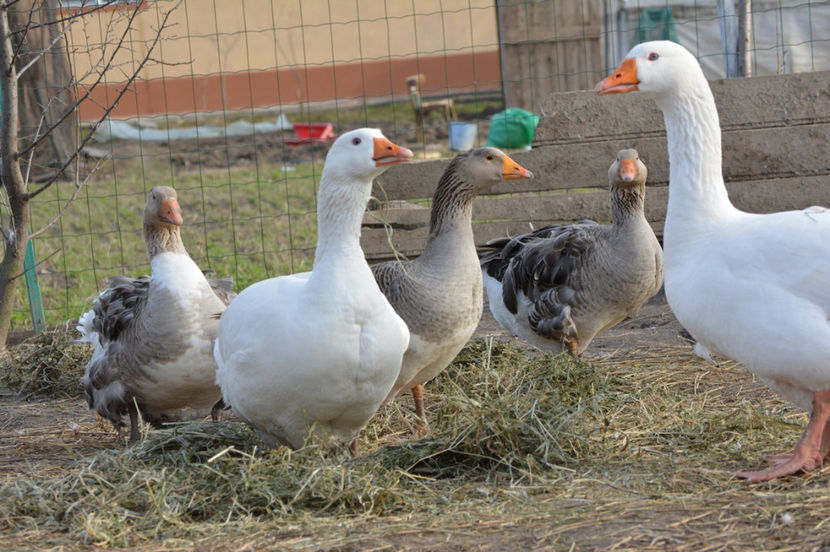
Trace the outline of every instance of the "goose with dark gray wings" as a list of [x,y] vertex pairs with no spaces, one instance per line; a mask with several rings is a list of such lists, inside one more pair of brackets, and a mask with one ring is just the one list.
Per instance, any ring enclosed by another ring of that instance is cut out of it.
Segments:
[[131,278],[119,276],[109,279],[109,287],[98,296],[92,309],[80,317],[78,329],[83,335],[81,340],[93,344],[93,355],[86,368],[84,386],[89,407],[121,429],[123,414],[130,414],[130,441],[139,440],[138,412],[156,428],[165,422],[200,418],[208,413],[221,396],[215,381],[216,366],[211,352],[218,325],[218,317],[232,298],[229,280],[208,280],[188,254],[181,239],[180,228],[183,220],[175,189],[158,185],[149,191],[143,215],[144,234],[152,272],[152,277]]
[[565,350],[574,355],[581,354],[597,334],[611,327],[638,310],[659,291],[662,281],[662,250],[643,212],[647,170],[635,149],[619,151],[609,171],[612,225],[601,225],[589,220],[577,224],[548,226],[527,234],[490,241],[483,249],[481,267],[491,312],[501,326],[515,335],[547,351],[558,352]]

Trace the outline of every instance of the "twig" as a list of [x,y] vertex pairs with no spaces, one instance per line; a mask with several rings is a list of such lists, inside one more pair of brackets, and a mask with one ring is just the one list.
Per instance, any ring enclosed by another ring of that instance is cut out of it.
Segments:
[[77,197],[81,189],[86,185],[90,178],[97,170],[100,166],[101,160],[97,160],[95,165],[88,175],[84,178],[83,182],[77,183],[71,197],[66,202],[59,212],[47,223],[35,232],[29,234],[29,238],[30,240],[37,237],[43,233],[56,223],[60,219],[63,214],[74,201]]
[[[46,23],[36,23],[30,24],[19,30],[11,31],[10,35],[15,36],[21,33],[25,35],[28,31],[51,26],[75,20],[80,17],[89,15],[97,11],[100,11],[113,5],[118,0],[112,0],[107,3],[83,6],[82,8],[75,8],[70,15],[50,21]],[[14,0],[6,4],[10,6],[21,0]],[[143,0],[138,4],[144,4]]]
[[[10,66],[11,67],[15,66],[19,53],[26,41],[26,36],[27,36],[32,24],[32,18],[36,7],[32,5],[28,12],[28,21],[24,26],[22,31],[23,35],[20,39],[18,44],[16,48],[13,48],[13,53]],[[4,7],[7,11],[10,6],[10,4],[6,4]]]
[[65,35],[69,28],[69,26],[66,26],[58,33],[48,46],[47,46],[34,57],[23,67],[17,72],[18,78],[46,53],[53,47],[55,43],[59,40]]
[[47,261],[52,257],[61,251],[62,251],[62,248],[58,248],[48,255],[39,261],[36,262],[34,266],[28,269],[24,269],[22,272],[10,277],[9,279],[12,280],[19,278],[23,275],[30,270],[38,267],[43,264]]

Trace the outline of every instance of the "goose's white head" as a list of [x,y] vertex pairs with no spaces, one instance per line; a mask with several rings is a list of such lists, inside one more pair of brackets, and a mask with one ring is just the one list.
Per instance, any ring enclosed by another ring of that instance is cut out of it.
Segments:
[[692,93],[702,83],[706,86],[706,81],[699,64],[693,55],[685,47],[670,41],[653,41],[639,44],[632,48],[618,69],[597,84],[594,90],[599,94],[625,93],[635,91],[644,92],[658,100],[683,94]]
[[394,164],[411,160],[413,155],[409,149],[396,145],[386,138],[379,129],[362,128],[344,133],[333,143],[326,157],[324,172],[338,173],[341,177],[361,180],[372,179]]

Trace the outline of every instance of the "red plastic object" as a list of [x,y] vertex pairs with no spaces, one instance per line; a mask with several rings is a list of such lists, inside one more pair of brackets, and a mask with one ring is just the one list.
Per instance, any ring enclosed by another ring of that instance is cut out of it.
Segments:
[[293,123],[293,129],[296,136],[286,138],[285,143],[289,145],[295,145],[308,144],[316,142],[322,142],[334,140],[336,137],[331,123]]

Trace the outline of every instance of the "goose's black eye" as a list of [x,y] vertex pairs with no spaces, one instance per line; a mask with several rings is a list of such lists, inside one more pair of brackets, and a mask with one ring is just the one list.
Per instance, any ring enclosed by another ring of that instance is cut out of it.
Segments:
[[495,157],[491,154],[487,154],[486,157],[486,158],[488,161],[492,161],[494,158]]
[[659,54],[655,53],[657,52],[653,52],[648,55],[648,60],[651,61],[655,61],[659,58]]
[[352,139],[352,144],[356,146],[360,144],[362,142],[361,138],[357,137],[356,137]]

